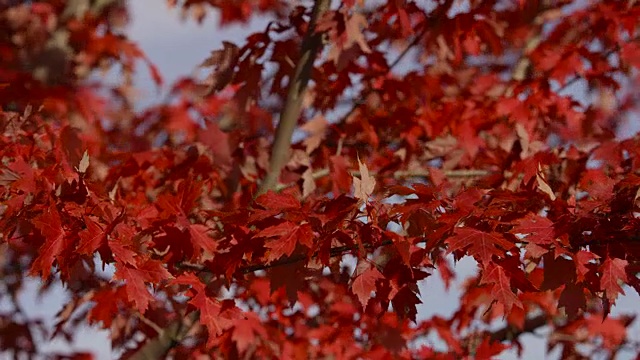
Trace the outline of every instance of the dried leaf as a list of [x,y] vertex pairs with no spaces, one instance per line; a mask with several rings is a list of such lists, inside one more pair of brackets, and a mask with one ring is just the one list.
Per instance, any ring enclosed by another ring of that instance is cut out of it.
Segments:
[[353,176],[354,192],[354,196],[359,199],[363,201],[367,201],[373,192],[376,184],[375,178],[369,174],[368,168],[365,163],[361,162],[358,157],[359,170],[360,174],[360,178]]

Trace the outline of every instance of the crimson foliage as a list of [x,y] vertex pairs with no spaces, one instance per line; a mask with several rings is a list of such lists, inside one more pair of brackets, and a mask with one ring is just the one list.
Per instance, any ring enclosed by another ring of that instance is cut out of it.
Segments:
[[[210,12],[219,11],[221,26],[267,15],[274,20],[240,44],[226,43],[202,63],[210,71],[207,79],[184,78],[172,85],[165,102],[136,112],[131,78],[142,61],[159,87],[163,78],[137,45],[126,38],[127,6],[124,0],[18,1],[0,1],[0,269],[1,299],[14,305],[27,275],[41,277],[43,290],[61,281],[72,294],[51,335],[72,338],[79,325],[89,322],[110,329],[113,346],[125,357],[144,358],[145,352],[191,359],[204,353],[214,358],[491,358],[508,349],[521,349],[520,335],[548,326],[549,346],[572,358],[602,353],[612,356],[623,348],[640,349],[627,332],[633,316],[607,316],[626,285],[639,291],[640,225],[640,138],[623,132],[637,114],[640,2],[547,0],[519,1],[343,1],[338,5],[325,0],[296,6],[287,1],[168,1],[198,21],[211,21]],[[432,302],[434,294],[420,294],[418,285],[437,269],[447,284],[456,276],[449,261],[471,256],[478,264],[478,275],[465,281],[458,310],[448,317],[417,318],[416,304]],[[35,356],[40,321],[24,319],[16,305],[14,311],[0,314],[0,348]],[[93,80],[98,70],[121,71],[121,83],[114,87]],[[290,146],[287,126],[307,135]],[[433,347],[425,338],[435,334],[442,344]],[[103,266],[115,267],[115,276],[106,278]],[[496,320],[504,320],[506,327],[495,329]]]

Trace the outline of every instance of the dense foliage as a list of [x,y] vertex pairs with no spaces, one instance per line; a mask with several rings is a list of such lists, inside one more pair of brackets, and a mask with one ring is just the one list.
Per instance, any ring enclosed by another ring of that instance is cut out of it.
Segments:
[[[14,309],[0,314],[0,348],[11,354],[37,355],[35,335],[43,325],[20,315],[17,297],[28,275],[42,278],[43,290],[61,281],[73,297],[58,315],[52,336],[73,337],[80,324],[92,323],[110,330],[114,351],[127,358],[191,358],[208,353],[211,358],[489,358],[522,345],[519,336],[547,326],[550,349],[558,347],[565,358],[613,355],[624,348],[639,351],[640,344],[626,333],[633,316],[607,316],[626,285],[640,291],[640,138],[628,132],[637,121],[640,56],[640,1],[490,0],[292,2],[281,0],[222,1],[212,0],[168,1],[195,21],[212,21],[211,13],[219,11],[221,27],[265,15],[274,21],[239,44],[227,42],[202,63],[209,77],[179,79],[161,104],[137,111],[133,79],[136,71],[149,71],[159,87],[164,86],[161,75],[137,45],[126,38],[127,4],[124,0],[0,1],[0,298]],[[420,293],[418,285],[436,270],[447,284],[455,275],[451,261],[470,256],[478,262],[478,275],[465,281],[459,308],[451,317],[416,318],[416,305],[439,295]],[[101,70],[120,72],[116,87],[99,80]],[[424,340],[434,333],[441,341],[436,345]],[[114,277],[105,276],[104,266],[116,268]]]

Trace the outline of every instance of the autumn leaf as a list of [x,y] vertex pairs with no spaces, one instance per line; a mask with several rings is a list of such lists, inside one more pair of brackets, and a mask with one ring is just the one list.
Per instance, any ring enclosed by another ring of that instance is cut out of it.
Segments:
[[373,265],[354,278],[351,287],[352,292],[356,295],[361,304],[364,310],[367,305],[371,297],[371,293],[376,291],[376,281],[383,278],[383,276]]
[[94,221],[86,217],[85,216],[84,221],[87,227],[86,229],[78,233],[80,237],[81,241],[76,250],[79,254],[90,255],[94,253],[106,240],[106,235],[103,229]]
[[300,129],[308,133],[308,136],[302,141],[306,148],[305,150],[307,154],[310,154],[319,147],[322,142],[325,138],[326,130],[329,124],[327,120],[322,115],[318,115],[313,118],[305,123]]
[[126,292],[129,301],[135,304],[136,310],[143,314],[147,311],[150,302],[155,300],[148,290],[144,280],[145,276],[143,272],[128,265],[120,263],[116,263],[116,268],[115,279],[124,281],[124,285]]
[[363,201],[367,201],[373,192],[376,184],[375,178],[369,174],[366,164],[362,162],[358,159],[360,178],[353,176],[354,192],[354,196],[358,199]]
[[600,289],[604,291],[606,296],[613,305],[619,294],[625,294],[620,284],[628,281],[625,269],[628,265],[628,261],[618,258],[613,258],[607,257],[598,270],[601,272],[600,285]]
[[172,280],[173,284],[189,285],[193,291],[193,295],[189,301],[190,304],[197,308],[200,312],[200,322],[207,328],[209,336],[207,347],[213,346],[216,336],[220,334],[225,330],[234,325],[238,318],[238,314],[234,310],[236,306],[228,306],[216,299],[209,297],[206,293],[205,286],[195,274],[191,273],[186,273]]
[[189,227],[189,232],[192,244],[194,249],[194,253],[199,254],[203,250],[211,254],[215,253],[217,246],[215,241],[208,235],[209,229],[207,226],[199,224],[191,224]]
[[505,312],[509,312],[514,305],[523,309],[523,305],[511,288],[510,280],[504,268],[498,265],[491,263],[486,265],[482,271],[482,277],[479,284],[492,284],[491,296],[505,307]]
[[556,195],[555,194],[546,180],[542,170],[540,163],[538,166],[538,171],[536,176],[536,180],[538,185],[538,189],[542,191],[543,193],[547,194],[552,201],[556,199]]
[[567,315],[570,320],[575,319],[579,315],[581,310],[586,308],[586,299],[583,287],[576,284],[570,282],[566,284],[558,300],[558,307],[564,308]]
[[292,195],[288,193],[277,193],[273,191],[268,191],[255,199],[256,203],[264,207],[265,209],[282,211],[283,210],[296,209],[300,208],[300,202]]
[[[549,347],[562,347],[564,357],[592,355],[614,359],[622,349],[636,349],[630,326],[636,314],[609,316],[611,307],[628,285],[640,291],[638,256],[640,252],[640,137],[626,134],[625,121],[637,113],[640,1],[582,1],[584,6],[566,6],[570,1],[472,1],[461,11],[458,0],[430,1],[427,9],[417,1],[311,1],[294,3],[280,0],[240,1],[168,0],[180,14],[224,28],[233,22],[250,27],[250,34],[224,43],[203,62],[205,80],[196,71],[177,80],[158,103],[143,105],[135,81],[141,71],[161,89],[162,75],[127,32],[132,2],[75,0],[71,1],[5,1],[0,7],[3,35],[0,44],[0,263],[3,301],[17,310],[30,274],[45,277],[37,285],[46,306],[53,288],[63,287],[69,296],[55,322],[26,317],[18,311],[0,313],[2,353],[45,358],[34,331],[71,341],[90,323],[107,330],[113,351],[127,358],[304,358],[495,358],[508,348],[527,358],[526,334],[549,334]],[[437,271],[453,290],[452,309],[437,308],[438,293],[420,294],[422,279]],[[119,78],[112,85],[94,73],[114,71]],[[262,186],[273,174],[279,185],[266,194]],[[281,171],[270,165],[281,155],[290,159]],[[440,337],[438,344],[420,341],[426,335]],[[86,358],[88,353],[71,354],[67,357]]]
[[267,237],[265,238],[277,237],[277,239],[268,240],[264,245],[270,250],[266,261],[274,261],[284,256],[290,256],[293,252],[298,244],[301,244],[309,248],[311,248],[313,244],[313,234],[310,226],[306,224],[295,225],[289,222],[285,222],[278,225],[267,228],[256,234],[256,237]]
[[492,262],[492,256],[500,257],[504,257],[504,251],[514,247],[512,243],[505,239],[503,235],[495,232],[488,233],[483,231],[468,227],[455,227],[454,235],[450,237],[445,241],[448,246],[448,254],[460,250],[467,250],[469,254],[485,265]]
[[545,217],[529,213],[526,217],[518,221],[516,226],[510,232],[514,234],[523,234],[528,236],[524,239],[527,241],[539,245],[545,245],[553,243],[555,239],[554,232],[554,223]]
[[267,338],[268,334],[267,331],[259,318],[253,313],[247,313],[245,318],[236,321],[232,332],[231,338],[236,344],[239,353],[243,354],[248,350],[249,346],[257,341],[257,337]]
[[591,271],[590,266],[596,263],[594,261],[600,258],[599,256],[593,253],[584,250],[580,250],[574,257],[574,261],[576,265],[576,273],[577,275],[576,282],[582,282],[586,279],[586,275]]
[[52,203],[45,212],[33,220],[33,224],[38,228],[44,237],[44,244],[39,248],[38,255],[33,261],[30,271],[30,274],[34,275],[38,274],[43,278],[48,278],[51,273],[51,269],[57,256],[58,256],[64,251],[64,232],[58,211]]
[[110,327],[118,311],[118,306],[126,302],[127,301],[126,294],[123,287],[113,289],[109,288],[100,290],[94,293],[91,299],[95,304],[89,311],[88,318],[89,322],[102,322],[103,326]]
[[491,339],[485,338],[481,344],[477,347],[475,354],[475,358],[480,359],[491,359],[495,357],[504,351],[507,347],[506,345],[501,343],[497,341],[492,341]]
[[213,70],[210,76],[206,79],[205,83],[209,89],[208,93],[220,91],[232,81],[234,75],[233,70],[236,65],[239,49],[236,45],[227,41],[223,41],[223,49],[212,51],[210,56],[199,66],[204,67],[212,67]]
[[85,151],[77,168],[78,173],[83,174],[85,174],[90,164],[90,161],[89,156],[87,151],[85,149]]

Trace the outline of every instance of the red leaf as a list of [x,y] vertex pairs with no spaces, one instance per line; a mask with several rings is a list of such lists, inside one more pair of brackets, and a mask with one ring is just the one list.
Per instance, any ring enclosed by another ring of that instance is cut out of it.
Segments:
[[588,251],[580,250],[574,257],[574,261],[576,265],[576,273],[577,275],[576,282],[583,282],[586,278],[587,273],[590,271],[589,264],[593,264],[592,261],[598,259],[599,257],[598,255]]
[[137,271],[141,274],[143,279],[148,282],[158,284],[163,281],[173,278],[171,274],[165,267],[161,261],[152,259],[148,259],[150,260],[145,261],[143,265],[139,267]]
[[558,303],[558,307],[564,307],[566,313],[569,319],[571,320],[575,319],[578,315],[580,311],[586,309],[586,299],[583,288],[573,283],[567,283],[564,288],[559,298]]
[[15,161],[7,166],[10,172],[4,171],[1,173],[0,181],[12,181],[12,188],[19,189],[28,193],[35,193],[37,189],[36,186],[36,180],[34,168],[21,158],[23,157],[18,157]]
[[116,315],[118,312],[118,305],[126,301],[126,295],[122,287],[114,289],[110,288],[102,289],[96,292],[91,299],[96,305],[89,311],[87,319],[91,322],[102,322],[105,328],[109,328]]
[[522,234],[529,235],[524,239],[527,241],[539,245],[551,244],[555,241],[554,228],[554,223],[545,217],[530,213],[525,218],[521,219],[515,227],[510,232],[514,234]]
[[624,291],[620,285],[620,283],[625,283],[628,281],[625,269],[628,264],[626,260],[615,258],[610,258],[608,257],[600,267],[601,276],[600,283],[600,289],[604,291],[606,296],[613,305],[619,294],[624,294]]
[[298,243],[302,244],[310,248],[313,244],[313,234],[311,228],[308,224],[304,224],[297,226],[291,227],[292,223],[283,223],[264,230],[257,235],[262,237],[281,236],[277,239],[271,240],[265,243],[265,247],[269,248],[270,250],[267,260],[270,262],[278,259],[285,255],[290,256],[295,249]]
[[498,265],[489,264],[483,269],[480,284],[493,284],[491,294],[499,303],[504,305],[505,309],[505,312],[509,312],[514,305],[520,308],[523,307],[521,302],[511,289],[509,277],[506,274],[504,268]]
[[199,320],[207,328],[209,336],[207,347],[212,347],[215,343],[215,336],[219,335],[225,330],[233,326],[240,317],[236,307],[233,304],[233,300],[229,303],[221,302],[216,299],[209,298],[206,293],[204,284],[192,273],[184,274],[172,281],[175,284],[182,284],[191,286],[195,294],[189,301],[190,304],[197,308],[200,312]]
[[154,300],[153,296],[150,293],[144,281],[144,274],[139,270],[123,264],[121,263],[116,263],[116,267],[115,280],[123,280],[125,283],[125,288],[129,301],[134,303],[137,310],[142,314],[144,314],[148,308],[149,303]]
[[504,257],[504,252],[514,246],[512,243],[506,240],[502,234],[496,232],[488,233],[473,228],[465,227],[456,227],[454,236],[445,240],[449,247],[448,253],[459,250],[462,250],[468,247],[468,253],[480,262],[484,264],[489,264],[493,255],[500,257]]
[[215,241],[208,235],[209,229],[207,226],[199,224],[191,224],[189,227],[190,238],[192,243],[195,254],[200,254],[202,250],[203,250],[211,254],[216,251],[217,245]]
[[81,242],[76,249],[76,252],[83,255],[90,255],[94,253],[103,243],[106,239],[105,233],[101,227],[94,221],[86,217],[84,219],[87,228],[78,233],[81,240]]
[[299,201],[292,195],[288,193],[276,193],[272,191],[268,191],[268,192],[257,197],[255,201],[266,209],[273,210],[278,210],[280,211],[290,209],[298,209],[301,205]]
[[490,359],[494,358],[505,350],[507,347],[506,345],[498,341],[493,341],[489,338],[485,338],[481,344],[477,347],[475,355],[475,359]]
[[286,234],[290,233],[295,226],[292,222],[286,221],[277,225],[271,226],[260,231],[254,236],[257,238],[265,238],[278,236],[282,236]]
[[199,141],[208,147],[217,163],[223,166],[230,166],[233,160],[232,153],[229,142],[229,135],[221,130],[218,124],[211,122],[206,122],[206,129],[200,130],[198,136]]
[[607,318],[603,320],[601,318],[594,316],[590,316],[587,320],[587,325],[590,335],[597,337],[602,339],[602,348],[608,350],[613,350],[618,348],[627,341],[628,330],[623,318],[621,319]]
[[115,238],[108,241],[108,245],[112,252],[116,261],[121,263],[136,266],[136,254],[133,250],[129,249],[127,245],[121,242],[120,238]]
[[356,277],[353,281],[351,288],[353,294],[357,296],[364,310],[367,306],[368,302],[371,297],[371,293],[376,290],[376,281],[385,277],[374,267],[372,266],[366,270]]
[[630,42],[623,45],[620,54],[621,59],[631,65],[637,68],[640,68],[640,45],[635,42]]
[[236,344],[239,353],[244,354],[251,344],[256,342],[256,334],[266,339],[268,336],[267,331],[255,313],[250,312],[246,314],[244,319],[240,319],[236,322],[232,333],[231,338]]
[[42,278],[48,278],[51,272],[51,269],[57,256],[61,254],[64,249],[64,231],[62,228],[61,220],[58,211],[53,203],[45,212],[34,220],[33,223],[40,231],[45,238],[44,244],[39,248],[38,255],[32,264],[30,271],[30,275],[35,275],[40,274]]
[[407,286],[403,286],[396,294],[391,301],[394,311],[398,314],[400,318],[406,318],[416,323],[417,309],[417,305],[421,303],[421,302],[416,293]]
[[330,162],[331,178],[333,182],[333,190],[336,196],[342,192],[347,192],[351,189],[352,178],[349,173],[348,168],[348,164],[345,158],[337,155],[330,156]]

